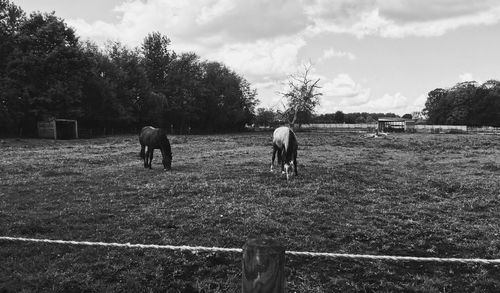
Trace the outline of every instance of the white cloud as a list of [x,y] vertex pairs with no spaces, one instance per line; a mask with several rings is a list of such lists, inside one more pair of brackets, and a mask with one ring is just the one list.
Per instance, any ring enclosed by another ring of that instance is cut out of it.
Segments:
[[322,83],[321,91],[323,94],[320,99],[320,105],[318,111],[320,113],[330,113],[339,110],[350,112],[346,109],[355,109],[369,102],[371,90],[368,88],[364,88],[353,80],[348,74],[340,74],[331,80]]
[[335,58],[346,58],[350,60],[354,60],[358,58],[353,54],[354,53],[343,51],[338,51],[332,48],[330,48],[328,49],[323,51],[323,54],[319,59],[320,62],[330,59]]
[[[433,37],[468,26],[490,25],[500,22],[500,8],[498,1],[438,0],[432,1],[410,0],[335,0],[298,0],[282,1],[260,0],[193,0],[187,1],[165,0],[128,0],[113,10],[119,15],[116,24],[101,21],[87,22],[82,19],[66,20],[81,36],[102,43],[106,40],[116,40],[133,47],[139,46],[147,34],[158,31],[172,39],[172,48],[179,52],[194,51],[204,59],[215,60],[223,62],[249,80],[257,89],[263,106],[269,106],[279,100],[280,81],[286,80],[287,75],[300,70],[301,52],[305,52],[314,36],[323,33],[334,33],[354,35],[358,37],[377,36],[388,38],[402,38],[410,36]],[[324,95],[321,99],[320,113],[341,110],[345,112],[360,111],[397,111],[408,112],[405,107],[414,107],[418,110],[424,107],[420,97],[410,98],[400,93],[390,94],[374,97],[370,88],[356,82],[347,74],[340,74],[331,79],[322,78]],[[348,51],[335,50],[333,46],[312,59],[324,61],[333,58],[357,59],[356,55]],[[323,74],[333,76],[331,71]],[[461,79],[469,78],[464,74]]]
[[[500,22],[500,4],[490,1],[479,1],[484,5],[475,5],[467,9],[461,2],[457,9],[453,9],[455,1],[449,4],[447,0],[433,1],[431,5],[423,4],[418,4],[414,1],[408,1],[412,6],[397,0],[389,1],[363,1],[341,5],[337,2],[322,1],[317,1],[314,7],[307,10],[310,18],[314,20],[314,25],[309,27],[309,31],[316,33],[328,32],[353,34],[359,38],[370,35],[375,35],[390,38],[399,38],[411,36],[428,37],[440,36],[451,30],[467,26],[490,25]],[[341,11],[329,14],[324,11],[335,11]],[[415,7],[413,11],[408,7]]]
[[481,1],[443,0],[428,3],[417,0],[364,0],[356,1],[344,0],[332,1],[324,0],[308,1],[304,0],[284,1],[257,0],[253,1],[223,0],[197,0],[183,1],[161,0],[132,0],[115,7],[114,11],[119,15],[117,23],[106,23],[99,21],[88,23],[81,19],[67,21],[83,36],[94,40],[117,39],[132,46],[137,46],[149,32],[159,31],[165,34],[182,47],[217,47],[231,43],[251,43],[261,39],[271,39],[276,37],[291,36],[325,32],[346,33],[361,37],[372,35],[394,38],[410,36],[439,36],[450,30],[472,25],[488,25],[500,22],[500,7],[497,1],[485,0]]
[[421,95],[415,98],[412,98],[405,96],[400,93],[393,94],[385,94],[381,97],[377,98],[377,97],[370,99],[370,101],[364,105],[364,109],[369,109],[365,112],[393,112],[400,115],[404,115],[404,114],[422,110],[424,107],[426,99],[426,95]]
[[472,77],[474,76],[470,73],[461,73],[458,78],[459,82],[462,82],[475,81],[479,83],[482,83],[482,81],[476,77]]
[[259,40],[255,42],[228,44],[211,53],[207,53],[207,57],[213,60],[219,60],[227,64],[236,69],[244,75],[249,75],[254,78],[264,79],[282,77],[287,75],[296,71],[299,63],[297,59],[298,51],[307,44],[304,39],[297,37],[283,37],[270,40]]
[[459,80],[460,82],[471,81],[473,80],[472,74],[470,73],[464,73],[459,75]]
[[347,74],[339,74],[333,79],[323,84],[322,89],[323,95],[320,100],[320,105],[316,112],[321,113],[332,113],[340,110],[346,113],[353,112],[385,113],[392,112],[401,115],[415,111],[420,111],[424,107],[427,96],[423,94],[413,98],[408,97],[400,93],[390,94],[385,94],[379,97],[373,96],[370,88],[364,88],[361,84],[357,83]]

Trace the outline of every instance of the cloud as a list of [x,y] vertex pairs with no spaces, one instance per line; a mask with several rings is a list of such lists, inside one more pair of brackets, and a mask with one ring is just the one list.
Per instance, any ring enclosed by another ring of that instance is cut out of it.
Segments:
[[397,114],[402,115],[416,111],[421,111],[424,107],[427,96],[422,94],[415,98],[408,97],[400,93],[393,94],[384,94],[383,96],[370,99],[370,101],[364,105],[364,108],[367,109],[367,112],[393,112]]
[[[178,52],[195,51],[201,58],[223,62],[250,81],[257,88],[262,105],[269,106],[280,98],[275,93],[280,90],[280,81],[285,81],[288,75],[300,70],[301,54],[310,51],[310,44],[314,38],[326,34],[346,34],[358,37],[376,36],[385,38],[426,37],[438,37],[450,31],[470,26],[491,25],[500,22],[500,5],[498,1],[438,0],[432,1],[410,0],[335,0],[295,0],[283,1],[261,0],[250,1],[242,0],[128,0],[113,10],[118,16],[116,23],[99,21],[89,22],[82,19],[67,19],[68,24],[76,28],[77,33],[83,37],[102,43],[106,40],[119,41],[132,47],[140,46],[146,34],[157,31],[172,39],[172,48]],[[409,98],[400,93],[388,94],[378,97],[373,96],[370,89],[354,81],[346,74],[339,74],[332,79],[322,78],[325,94],[322,98],[321,112],[341,109],[345,111],[386,111],[394,109],[404,110],[406,105],[414,106],[413,101],[419,101],[420,97]],[[320,56],[312,59],[324,61],[334,58],[344,58],[355,61],[357,56],[347,51],[337,50],[332,47],[322,52]]]
[[[154,31],[159,31],[165,34],[177,42],[184,43],[201,43],[205,46],[219,46],[228,42],[246,42],[254,40],[295,35],[301,32],[310,24],[310,20],[306,17],[302,4],[298,1],[268,1],[264,0],[246,1],[220,0],[192,0],[188,1],[154,0],[145,1],[139,0],[132,0],[115,7],[114,11],[119,15],[117,23],[107,25],[114,26],[112,38],[118,38],[130,45],[137,46],[147,34]],[[85,37],[93,38],[111,32],[109,28],[102,30],[104,26],[101,21],[86,23],[82,20],[67,20],[79,31],[83,27],[82,31]]]
[[322,62],[329,59],[336,58],[346,58],[349,60],[354,60],[358,58],[353,54],[354,53],[343,51],[338,51],[332,48],[328,49],[323,51],[323,55],[319,58],[319,61]]
[[381,15],[400,23],[421,22],[432,21],[459,17],[467,15],[472,15],[494,9],[498,6],[498,2],[494,0],[471,1],[467,0],[446,0],[432,1],[410,0],[400,1],[402,0],[385,0],[383,1],[378,1],[378,5]]
[[320,91],[324,94],[320,97],[320,105],[318,111],[320,113],[329,113],[337,111],[337,110],[348,111],[343,109],[350,109],[357,108],[369,102],[371,90],[368,88],[364,88],[353,80],[348,74],[339,74],[334,78],[323,83]]
[[380,113],[393,112],[401,115],[415,111],[420,111],[424,107],[427,96],[423,94],[412,98],[399,93],[391,94],[387,93],[379,97],[373,96],[370,88],[364,88],[361,84],[357,83],[347,74],[339,74],[333,79],[323,84],[321,91],[323,95],[320,99],[320,105],[317,110],[318,113],[332,113],[340,110],[346,113],[353,112],[359,112]]
[[306,45],[306,41],[299,37],[282,37],[269,40],[259,40],[255,42],[227,44],[223,46],[216,51],[207,53],[207,57],[214,60],[219,60],[237,69],[243,74],[262,79],[276,78],[285,76],[296,71],[299,64],[297,57],[299,50]]
[[472,81],[474,80],[471,73],[464,73],[459,75],[459,81],[461,82]]
[[473,76],[473,74],[471,73],[465,72],[467,73],[463,73],[458,76],[458,81],[461,82],[465,82],[474,81],[478,83],[479,84],[483,83],[483,81],[482,79],[477,77],[478,76]]
[[[440,36],[449,31],[467,26],[488,25],[497,24],[500,20],[500,5],[493,1],[481,1],[469,6],[463,1],[440,0],[430,3],[413,0],[403,1],[399,0],[381,1],[361,1],[353,3],[346,0],[333,2],[324,0],[318,0],[312,8],[308,9],[309,17],[314,20],[314,25],[309,27],[309,31],[317,34],[326,32],[351,34],[360,38],[370,35],[392,38],[399,38],[411,36],[428,37]],[[327,11],[336,11],[331,13]]]
[[437,36],[464,26],[494,24],[500,22],[500,5],[498,1],[488,0],[479,1],[451,0],[422,1],[418,0],[361,0],[357,1],[345,0],[330,1],[326,0],[307,1],[303,0],[280,1],[260,0],[251,1],[235,0],[197,0],[183,1],[161,0],[132,0],[123,3],[113,9],[118,16],[118,23],[108,23],[97,21],[89,23],[81,19],[67,20],[70,25],[74,26],[80,34],[87,38],[100,40],[105,39],[117,39],[132,46],[138,46],[147,34],[154,31],[159,31],[170,37],[174,43],[183,48],[193,47],[198,48],[217,48],[228,43],[248,43],[264,39],[272,39],[276,37],[316,34],[327,32],[351,34],[360,37],[374,35],[391,38],[399,38],[409,36]]

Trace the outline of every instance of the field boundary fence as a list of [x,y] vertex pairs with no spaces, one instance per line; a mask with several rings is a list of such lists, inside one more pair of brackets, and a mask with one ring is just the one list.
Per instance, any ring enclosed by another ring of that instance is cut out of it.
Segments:
[[350,133],[354,132],[359,133],[374,132],[377,128],[377,124],[375,123],[352,124],[334,123],[330,124],[328,123],[320,123],[316,124],[302,124],[299,129],[309,131],[317,131],[340,132],[346,132]]
[[144,249],[151,249],[181,251],[189,251],[194,253],[203,252],[238,253],[242,254],[242,277],[241,281],[243,293],[258,292],[273,292],[282,293],[286,292],[285,271],[285,254],[289,255],[309,257],[336,258],[381,261],[406,262],[426,262],[495,265],[500,265],[500,259],[458,258],[420,257],[381,255],[349,254],[318,252],[296,251],[286,251],[283,245],[272,239],[248,239],[243,248],[226,248],[220,247],[160,245],[146,244],[116,243],[60,240],[29,238],[0,236],[0,241],[39,243],[66,245],[89,246]]
[[[0,240],[15,242],[23,242],[40,243],[85,246],[95,246],[108,247],[127,248],[156,249],[201,252],[223,252],[240,253],[244,250],[241,248],[205,247],[207,246],[170,245],[142,244],[103,242],[77,241],[48,239],[31,238],[0,236]],[[285,251],[285,254],[299,256],[355,259],[376,260],[405,261],[430,262],[453,263],[458,263],[493,264],[500,265],[500,259],[463,258],[420,257],[404,256],[382,255],[352,254],[319,252],[297,251]]]
[[[500,134],[500,127],[485,126],[479,127],[475,127],[463,125],[424,125],[418,124],[414,126],[414,132],[421,133],[461,133],[484,134],[488,134],[492,135],[496,134]],[[309,131],[317,131],[340,132],[357,132],[361,133],[366,132],[374,132],[377,128],[377,124],[375,123],[356,124],[322,123],[316,124],[302,124],[299,129]]]
[[138,134],[140,129],[134,128],[136,127],[121,128],[107,127],[109,128],[103,127],[98,127],[100,128],[94,127],[95,128],[87,127],[79,127],[78,132],[80,138],[90,139],[91,138],[101,137],[113,135],[119,135]]

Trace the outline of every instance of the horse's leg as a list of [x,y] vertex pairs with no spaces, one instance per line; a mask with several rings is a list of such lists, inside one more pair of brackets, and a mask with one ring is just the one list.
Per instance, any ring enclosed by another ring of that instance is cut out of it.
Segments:
[[293,156],[294,171],[296,177],[298,175],[297,170],[297,151],[295,148]]
[[285,173],[285,169],[284,167],[286,159],[286,152],[284,148],[284,145],[278,152],[279,158],[281,158],[281,171],[283,175]]
[[149,168],[152,169],[152,162],[154,149],[152,147],[150,148],[149,157]]
[[164,148],[160,147],[160,149],[162,157],[162,163],[164,167],[164,171],[165,170],[167,169],[166,164],[166,159],[165,161],[166,154],[166,150],[165,152]]
[[144,164],[144,168],[148,168],[148,160],[150,148],[148,147],[144,147],[147,149],[146,150],[145,154],[143,158]]
[[145,155],[145,145],[143,145],[141,144],[140,158],[143,159],[144,159]]
[[273,168],[276,154],[277,150],[277,148],[274,144],[273,146],[272,157],[272,161],[270,169],[271,172],[273,172]]

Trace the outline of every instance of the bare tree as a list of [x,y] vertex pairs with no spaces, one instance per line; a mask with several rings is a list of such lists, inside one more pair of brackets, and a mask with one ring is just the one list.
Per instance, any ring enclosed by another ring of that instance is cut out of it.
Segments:
[[297,120],[299,113],[303,114],[306,117],[311,116],[314,111],[314,109],[319,103],[319,97],[323,94],[317,90],[321,88],[318,84],[321,79],[311,79],[309,76],[313,65],[309,64],[304,66],[304,72],[289,76],[288,81],[288,89],[284,92],[280,92],[281,95],[287,99],[287,104],[286,110],[282,113],[285,120],[289,122],[290,126],[293,128]]

